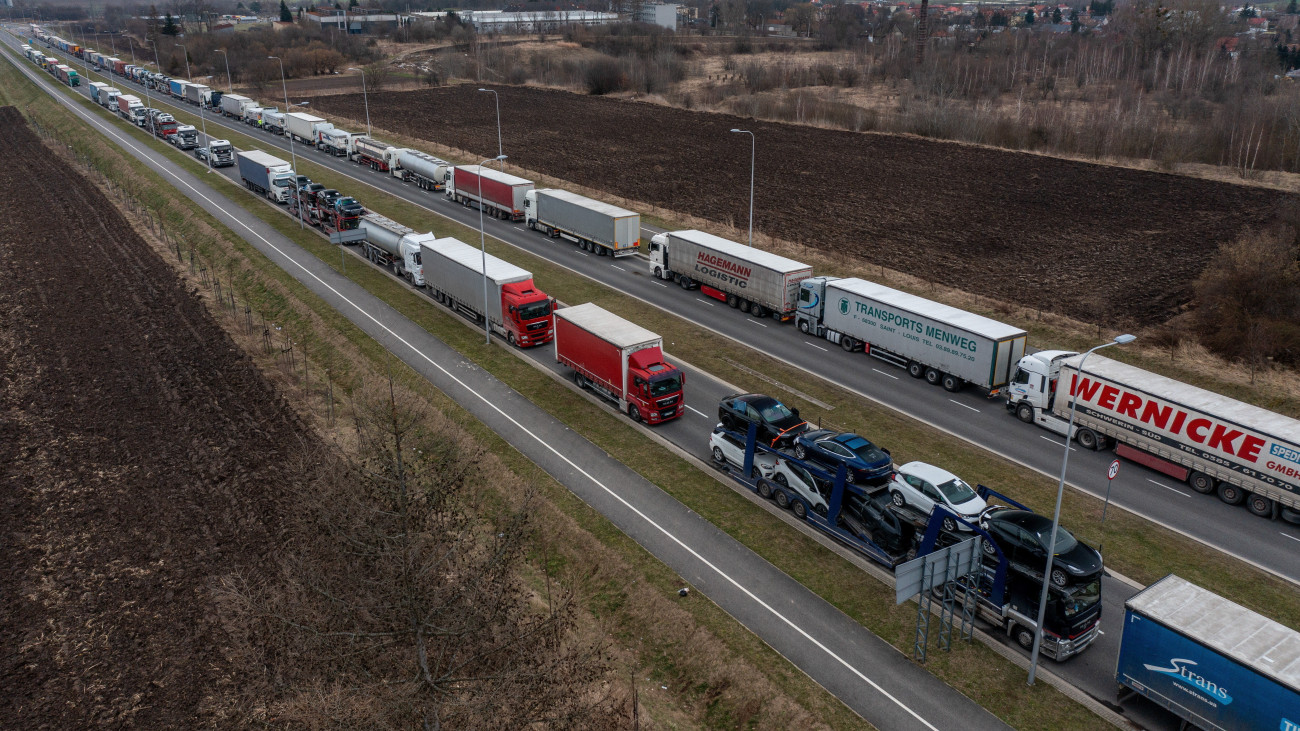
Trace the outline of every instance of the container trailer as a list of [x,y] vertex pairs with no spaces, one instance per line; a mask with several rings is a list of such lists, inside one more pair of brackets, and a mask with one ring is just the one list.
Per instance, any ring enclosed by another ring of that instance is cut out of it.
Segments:
[[319,131],[333,128],[332,124],[319,117],[310,114],[299,112],[286,112],[284,116],[285,132],[295,140],[308,145],[315,145]]
[[101,82],[91,82],[88,84],[90,97],[93,102],[100,105],[100,95],[102,90],[105,89],[110,88],[108,84]]
[[640,240],[640,214],[616,206],[563,190],[553,189],[529,190],[525,195],[525,221],[528,228],[540,231],[553,238],[564,238],[574,242],[584,249],[600,255],[624,256],[637,253]]
[[697,230],[685,230],[662,233],[652,237],[649,254],[649,270],[656,278],[674,281],[684,289],[705,288],[705,293],[756,317],[770,316],[782,322],[795,314],[799,291],[799,283],[812,275],[811,266]]
[[499,171],[476,165],[472,166],[456,166],[448,171],[448,177],[444,182],[446,195],[464,206],[477,205],[490,217],[523,221],[525,194],[534,187],[532,181]]
[[860,350],[883,361],[906,369],[910,375],[953,392],[970,384],[994,396],[1006,386],[1017,361],[1025,353],[1026,331],[991,319],[861,279],[820,276],[805,279],[800,285],[797,324],[802,332],[825,338],[851,352]]
[[[532,273],[489,254],[485,256],[480,249],[449,237],[421,243],[421,269],[426,287],[435,299],[464,314],[480,321],[486,319],[491,330],[518,347],[529,347],[549,342],[552,337],[552,318],[553,300],[533,284]],[[484,262],[486,260],[487,300],[484,300]]]
[[555,349],[557,361],[573,369],[575,381],[579,387],[592,390],[613,403],[635,421],[658,424],[678,418],[685,413],[684,376],[681,370],[664,360],[661,337],[591,303],[555,310]]
[[263,195],[274,202],[283,203],[287,201],[294,180],[294,176],[290,163],[274,157],[262,151],[252,150],[236,152],[236,158],[241,178],[248,189]]

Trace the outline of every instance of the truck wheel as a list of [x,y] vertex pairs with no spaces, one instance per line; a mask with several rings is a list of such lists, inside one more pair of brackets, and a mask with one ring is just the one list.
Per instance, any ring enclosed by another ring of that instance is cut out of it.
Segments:
[[1033,408],[1027,403],[1021,402],[1016,408],[1016,417],[1023,422],[1028,424],[1034,422],[1034,417]]
[[640,413],[638,408],[633,404],[629,404],[628,410],[628,414],[631,419],[635,422],[639,423],[642,421],[642,417]]
[[756,318],[763,318],[767,316],[768,312],[766,308],[754,302],[751,306],[751,314]]
[[942,385],[945,390],[951,392],[957,392],[965,385],[962,379],[956,377],[949,374],[944,374],[942,380]]
[[1188,481],[1189,486],[1196,492],[1203,494],[1209,494],[1213,492],[1216,485],[1215,480],[1207,474],[1197,471],[1193,471],[1189,476]]
[[751,307],[751,303],[747,300],[741,298],[739,306],[739,310],[743,313],[749,313]]
[[809,322],[805,319],[801,319],[798,323],[798,328],[803,334],[808,334],[810,330]]
[[663,279],[662,272],[662,267],[656,267],[654,271],[654,277],[657,279]]
[[516,345],[516,340],[515,336],[513,332],[507,332],[507,340],[509,345],[514,346]]
[[727,305],[733,309],[737,309],[739,306],[739,298],[733,294],[729,294],[727,297]]
[[938,385],[941,379],[941,375],[940,372],[933,368],[927,368],[924,374],[925,380],[931,385]]
[[907,370],[910,376],[914,378],[921,378],[925,373],[925,368],[919,363],[914,361],[910,361],[907,366]]
[[1013,627],[1012,635],[1018,645],[1024,650],[1031,651],[1034,643],[1035,634],[1031,629],[1018,624]]
[[579,388],[583,389],[587,389],[587,382],[585,378],[581,373],[582,372],[575,371],[574,378],[575,383]]
[[794,500],[791,505],[791,508],[796,518],[803,520],[807,518],[807,509],[802,500]]
[[841,337],[840,344],[841,348],[846,352],[853,352],[856,346],[854,339],[846,335]]
[[1240,505],[1245,499],[1245,491],[1237,486],[1225,481],[1220,483],[1217,489],[1217,493],[1221,501],[1230,505]]
[[775,498],[777,505],[783,509],[789,509],[791,501],[787,493],[783,491],[779,490],[775,492]]
[[1099,440],[1097,434],[1091,430],[1086,428],[1080,428],[1076,435],[1076,440],[1079,445],[1086,450],[1092,451],[1097,449]]
[[685,276],[681,276],[678,281],[680,287],[685,290],[690,290],[692,287],[692,282],[690,278]]
[[1258,516],[1272,519],[1274,510],[1274,501],[1261,495],[1250,493],[1246,499],[1246,505],[1250,512]]
[[757,491],[759,495],[765,499],[771,499],[773,494],[773,490],[770,482],[765,479],[759,479],[757,486]]

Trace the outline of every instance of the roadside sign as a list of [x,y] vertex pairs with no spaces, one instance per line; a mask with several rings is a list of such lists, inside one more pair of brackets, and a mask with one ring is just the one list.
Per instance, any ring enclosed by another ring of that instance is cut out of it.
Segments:
[[1108,479],[1113,480],[1117,476],[1120,466],[1120,461],[1117,459],[1110,464],[1108,471]]

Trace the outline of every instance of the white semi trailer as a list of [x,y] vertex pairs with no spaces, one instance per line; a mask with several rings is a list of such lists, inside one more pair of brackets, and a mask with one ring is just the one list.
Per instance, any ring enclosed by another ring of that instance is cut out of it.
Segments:
[[623,256],[636,254],[640,241],[640,216],[635,212],[564,190],[552,189],[529,190],[525,195],[524,212],[526,225],[553,238],[564,238],[574,242],[585,250],[601,255]]
[[674,281],[684,289],[704,288],[704,293],[756,317],[772,316],[776,320],[786,320],[795,314],[800,282],[813,274],[811,266],[780,256],[696,230],[685,230],[661,233],[652,237],[649,254],[649,270],[657,278]]

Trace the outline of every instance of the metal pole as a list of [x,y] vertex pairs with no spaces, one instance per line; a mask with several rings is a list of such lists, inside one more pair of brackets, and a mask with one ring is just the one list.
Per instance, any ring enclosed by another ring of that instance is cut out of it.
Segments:
[[483,88],[479,88],[479,92],[488,92],[493,94],[496,111],[498,139],[498,155],[497,159],[500,163],[499,168],[503,173],[503,162],[506,157],[503,152],[501,127],[499,107],[499,96],[495,90]]
[[[157,70],[157,73],[161,74],[161,66],[158,51],[156,44],[156,39],[150,41],[154,51]],[[156,136],[156,130],[154,124],[153,118],[150,118],[150,132]]]
[[[483,212],[483,202],[481,194],[482,184],[482,164],[494,160],[490,158],[479,163],[477,173],[478,195],[478,206],[480,214],[481,259],[484,299],[484,317],[485,343],[490,345],[490,322],[488,312],[489,308],[488,291],[488,281],[486,271],[486,259],[485,236]],[[494,159],[502,161],[506,158],[503,154]]]
[[372,135],[370,117],[368,109],[368,97],[365,79],[365,74],[364,69],[354,67],[350,67],[346,70],[356,70],[360,72],[362,81],[363,91],[363,100],[365,108],[367,127],[367,136],[371,137]]
[[228,58],[228,54],[226,49],[214,49],[214,52],[218,52],[222,53],[226,68],[228,77],[228,93],[233,94],[233,87]]
[[[144,88],[146,95],[146,99],[148,103],[148,106],[152,106],[151,98],[149,93],[149,89],[146,78],[146,82],[142,84]],[[136,59],[134,55],[133,43],[131,43],[130,47],[132,58],[133,65],[137,65]]]
[[751,178],[749,208],[749,232],[748,243],[751,248],[753,244],[753,211],[756,152],[756,138],[753,132],[748,130],[732,129],[731,133],[743,133],[751,135]]
[[[285,134],[289,139],[294,178],[294,186],[293,193],[295,197],[296,206],[300,223],[300,229],[306,228],[303,218],[303,208],[302,201],[299,195],[297,180],[296,156],[292,134]],[[282,79],[282,87],[284,94],[286,113],[287,115],[289,108],[289,99],[287,93],[287,85],[284,74],[282,58],[274,56],[268,56],[268,59],[279,61]]]
[[[199,108],[204,140],[204,144],[208,146],[208,153],[205,157],[207,164],[208,172],[212,172],[212,162],[211,164],[212,151],[210,145],[210,141],[206,133],[206,123],[203,111],[202,101],[200,99]],[[188,60],[188,52],[184,44],[175,44],[182,49],[185,58],[187,79],[191,79],[190,70],[190,66]]]
[[[1073,393],[1076,385],[1071,385],[1071,402],[1070,415],[1065,440],[1065,447],[1049,543],[1046,547],[1047,558],[1043,578],[1039,601],[1033,646],[1031,652],[1031,664],[1027,684],[1032,686],[1035,680],[1042,638],[1047,600],[1051,581],[1050,577],[1055,554],[1055,544],[1058,533],[1064,486],[1077,404],[1077,395]],[[1116,337],[1113,341],[1096,346],[1085,353],[1080,361],[1078,369],[1078,378],[1082,377],[1084,364],[1092,353],[1103,348],[1130,342],[1136,339],[1133,335],[1124,334]]]

